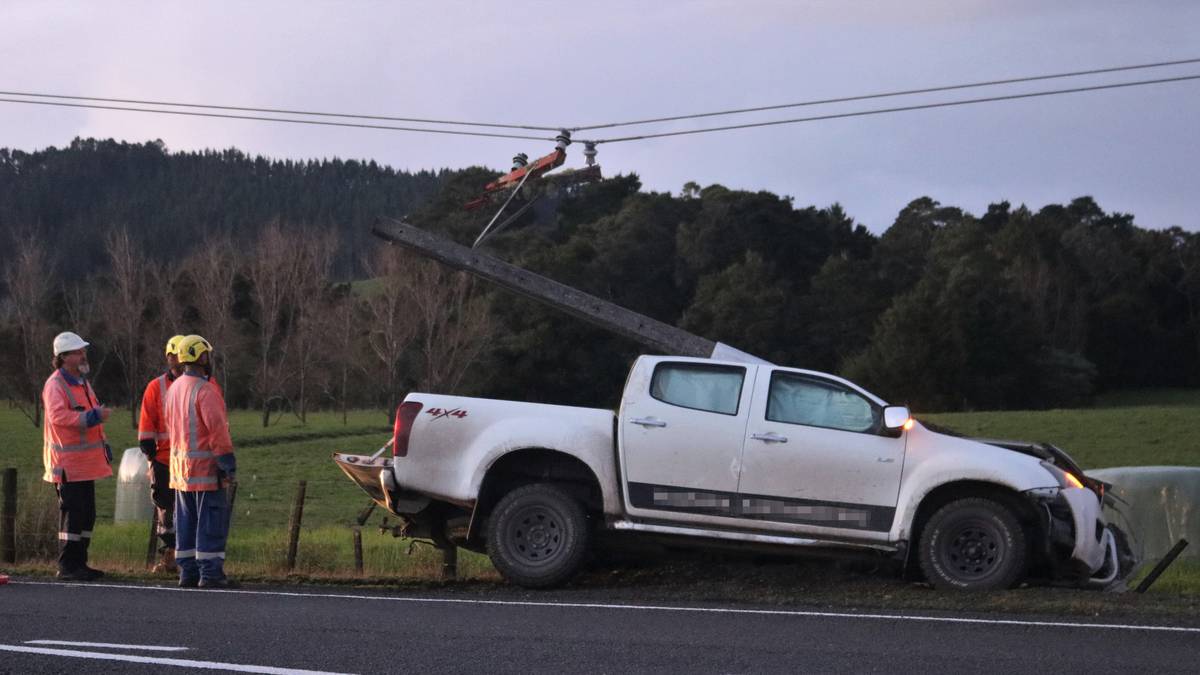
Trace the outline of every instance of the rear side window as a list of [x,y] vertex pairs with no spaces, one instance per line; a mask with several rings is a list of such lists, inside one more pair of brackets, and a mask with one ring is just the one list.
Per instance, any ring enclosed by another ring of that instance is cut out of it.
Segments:
[[772,377],[766,415],[769,421],[820,427],[857,432],[873,432],[877,430],[881,415],[881,410],[860,394],[837,383],[802,375],[776,371]]
[[659,363],[656,368],[651,382],[650,393],[653,398],[672,405],[693,409],[730,415],[737,415],[746,370],[740,367],[689,363]]

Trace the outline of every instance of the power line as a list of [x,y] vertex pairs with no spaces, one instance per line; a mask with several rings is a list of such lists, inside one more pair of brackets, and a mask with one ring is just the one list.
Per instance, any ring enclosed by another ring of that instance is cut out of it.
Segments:
[[[815,121],[864,116],[1048,96],[1186,81],[1200,79],[1200,74],[1176,77],[1007,95],[924,104],[751,123],[592,140],[574,139],[576,143],[612,143],[791,124]],[[147,113],[197,117],[259,121],[337,127],[373,129],[417,133],[543,141],[556,141],[555,137],[399,126],[216,113],[74,103],[5,98],[0,97],[0,102],[61,107]]]
[[464,126],[517,129],[558,132],[562,127],[554,127],[497,123],[431,119],[347,113],[337,113],[271,108],[260,108],[225,105],[174,102],[55,94],[8,91],[0,91],[0,96],[19,96],[29,98],[43,98],[141,105],[164,106],[261,113],[299,115],[353,119]]
[[737,109],[662,117],[577,127],[573,127],[570,131],[583,131],[711,117],[847,102],[984,87],[1045,80],[1066,78],[1188,64],[1200,63],[1200,58],[1094,69],[1053,74],[1020,77],[961,84],[861,95]]
[[54,101],[39,101],[5,98],[0,98],[0,102],[75,108],[122,111],[211,118],[248,120],[311,125],[371,129],[464,136],[546,141],[556,141],[555,137],[551,136],[546,137],[525,135],[411,127],[357,123],[299,119],[184,111],[74,103]]
[[923,104],[789,119],[687,130],[602,139],[595,139],[592,143],[611,143],[707,133],[844,118],[947,107],[1075,93],[1177,82],[1200,79],[1199,74],[1178,77],[1120,83],[988,97],[936,103]]
[[[1194,58],[1040,75],[1019,77],[961,84],[790,103],[644,119],[585,126],[569,127],[570,131],[582,131],[740,114],[755,112],[893,97],[1055,79],[1200,63],[1200,58]],[[273,108],[102,97],[31,92],[0,91],[0,96],[17,96],[25,98],[53,99],[107,103],[177,107],[238,112],[247,112],[399,122],[453,126],[465,126],[557,132],[565,127],[425,118]],[[124,110],[152,112],[144,109],[95,106],[99,109]],[[258,119],[237,116],[232,119]]]

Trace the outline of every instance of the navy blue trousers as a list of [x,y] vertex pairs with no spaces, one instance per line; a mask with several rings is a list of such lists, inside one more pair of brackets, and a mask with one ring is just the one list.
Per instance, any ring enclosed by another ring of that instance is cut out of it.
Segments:
[[176,561],[179,568],[181,580],[209,579],[217,580],[226,578],[223,568],[230,518],[226,489],[212,491],[187,492],[176,490],[175,522],[176,534]]
[[59,542],[58,570],[65,572],[70,572],[85,568],[88,561],[88,551],[96,518],[95,495],[95,481],[80,481],[55,484],[60,511],[58,536]]

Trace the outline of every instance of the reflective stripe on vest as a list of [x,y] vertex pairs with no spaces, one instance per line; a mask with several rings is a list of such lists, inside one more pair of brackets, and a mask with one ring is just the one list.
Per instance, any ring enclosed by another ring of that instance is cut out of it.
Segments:
[[159,392],[161,407],[159,423],[159,428],[163,430],[155,434],[156,446],[159,441],[165,440],[169,441],[169,434],[166,430],[167,408],[167,400],[166,396],[170,383],[166,373],[158,377],[159,387]]
[[196,401],[203,384],[192,387],[188,401],[188,452],[200,450],[198,439],[198,416],[196,408]]
[[[165,429],[167,416],[166,395],[168,390],[169,384],[165,373],[158,378],[159,386],[160,406],[161,408],[159,422],[159,428]],[[160,437],[165,436],[161,432]]]
[[213,484],[217,484],[217,477],[213,476],[197,476],[193,477],[189,477],[185,482],[190,485]]
[[60,452],[79,452],[103,448],[103,441],[98,441],[93,443],[86,443],[71,445],[62,445],[54,443],[50,444],[51,449]]
[[[78,410],[83,408],[74,397],[71,391],[69,383],[65,379],[60,370],[57,374],[59,384],[67,397],[69,403],[72,410]],[[79,415],[80,432],[82,436],[86,437],[87,427],[87,411],[83,410]],[[87,387],[86,381],[83,386]]]

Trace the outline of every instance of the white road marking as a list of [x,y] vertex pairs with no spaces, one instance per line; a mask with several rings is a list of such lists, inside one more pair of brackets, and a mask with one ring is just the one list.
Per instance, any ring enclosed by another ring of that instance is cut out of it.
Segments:
[[42,648],[0,644],[0,651],[37,654],[42,655],[160,665],[200,669],[222,670],[249,673],[260,673],[270,675],[344,675],[325,671],[319,671],[241,664],[159,657],[155,657],[73,650]]
[[25,641],[24,644],[52,645],[61,646],[92,647],[104,648],[125,649],[148,651],[159,651],[168,652],[187,651],[188,647],[168,646],[139,645],[112,643],[84,642],[51,640],[40,639]]
[[12,584],[62,586],[78,589],[97,588],[127,589],[206,594],[217,593],[283,597],[343,599],[390,602],[534,607],[674,612],[857,619],[1037,627],[1200,633],[1200,627],[1072,622],[1005,619],[988,619],[898,614],[831,612],[800,610],[783,610],[595,603],[521,601],[362,595],[326,593],[305,593],[290,591],[232,590],[205,590],[181,589],[177,587],[90,583],[16,581]]

